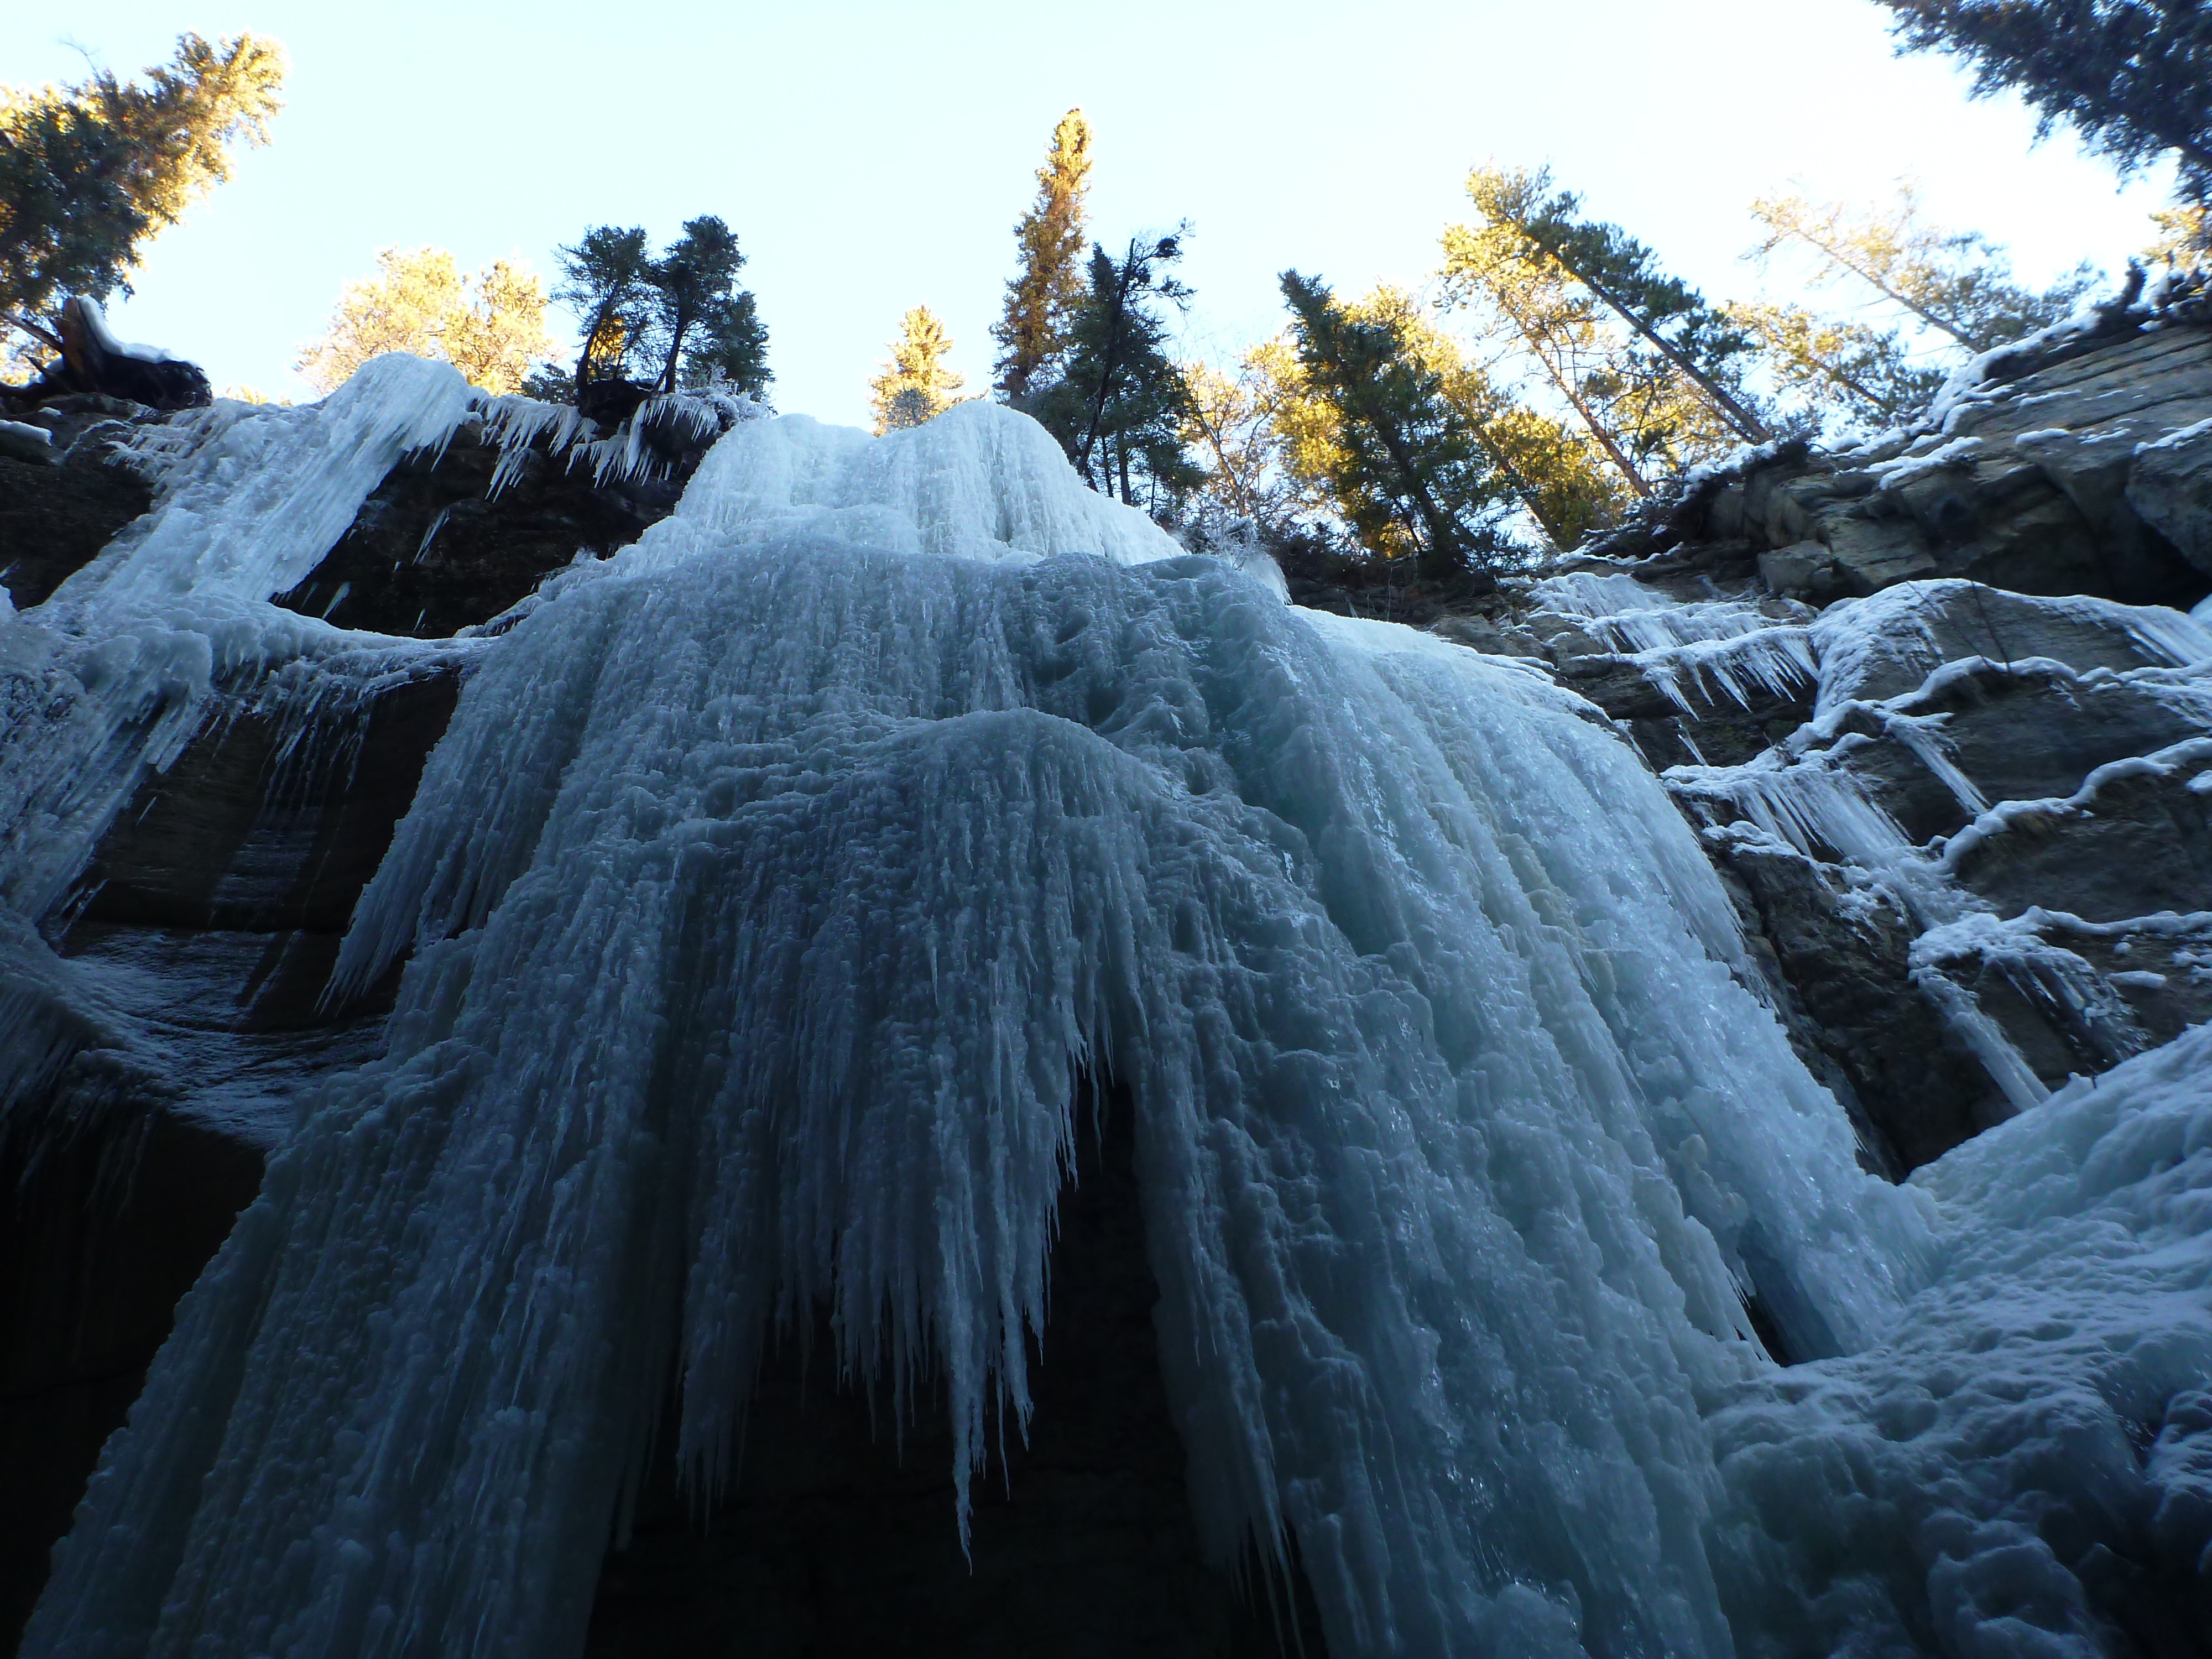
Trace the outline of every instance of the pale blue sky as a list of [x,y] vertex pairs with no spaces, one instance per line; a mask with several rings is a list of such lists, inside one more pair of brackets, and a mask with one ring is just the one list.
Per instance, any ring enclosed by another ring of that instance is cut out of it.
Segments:
[[80,78],[82,52],[126,75],[167,57],[178,32],[270,33],[291,52],[289,104],[269,148],[244,156],[235,178],[155,245],[118,331],[199,359],[215,380],[304,398],[289,364],[383,245],[443,245],[468,265],[518,252],[550,276],[553,248],[592,222],[642,223],[664,237],[691,214],[718,212],[738,230],[770,337],[778,405],[843,422],[866,419],[866,382],[906,307],[927,302],[947,319],[972,389],[988,382],[992,322],[1012,261],[1012,230],[1057,116],[1079,103],[1097,128],[1093,229],[1109,241],[1190,219],[1188,347],[1219,357],[1275,330],[1277,271],[1292,264],[1349,289],[1424,278],[1473,162],[1543,163],[1715,296],[1752,292],[1750,198],[1798,178],[1817,192],[1870,199],[1913,174],[1936,215],[2010,243],[2023,274],[2043,278],[2087,257],[2112,267],[2143,242],[2164,175],[2125,189],[2063,136],[2031,149],[2032,119],[2016,103],[1967,103],[1961,74],[1943,59],[1893,58],[1873,0],[1372,0],[1347,3],[917,4],[394,0],[367,8],[283,0],[0,0],[0,82]]

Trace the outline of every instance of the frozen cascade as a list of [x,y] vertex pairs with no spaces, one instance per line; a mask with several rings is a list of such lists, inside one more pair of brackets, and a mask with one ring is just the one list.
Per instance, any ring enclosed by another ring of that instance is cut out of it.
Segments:
[[[1742,1449],[1855,1432],[1849,1388],[1792,1419],[1739,1300],[1754,1293],[1794,1354],[1878,1366],[1899,1312],[1965,1284],[1973,1182],[1898,1190],[1859,1174],[1845,1121],[1743,985],[1729,906],[1686,827],[1631,752],[1542,678],[1400,628],[1310,615],[1083,489],[1039,428],[980,403],[880,441],[792,417],[739,424],[708,453],[674,515],[614,560],[568,570],[478,664],[346,942],[342,986],[408,957],[386,1054],[324,1084],[179,1319],[126,1428],[112,1439],[25,1640],[30,1656],[560,1654],[577,1648],[604,1547],[672,1366],[681,1383],[680,1460],[705,1490],[724,1477],[763,1345],[818,1298],[830,1305],[839,1365],[900,1394],[924,1366],[945,1374],[963,1492],[992,1434],[1027,1420],[1025,1331],[1042,1330],[1055,1200],[1072,1164],[1075,1075],[1109,1073],[1129,1091],[1167,1381],[1210,1549],[1294,1535],[1336,1654],[1815,1651],[1812,1632],[1857,1616],[1779,1553],[1793,1524]],[[273,500],[299,459],[275,453],[242,484]]]
[[301,408],[260,409],[228,401],[157,431],[162,440],[156,505],[59,588],[33,616],[0,617],[0,668],[12,703],[10,738],[0,759],[0,899],[29,921],[41,921],[75,878],[100,833],[149,766],[164,770],[206,719],[219,691],[250,696],[271,674],[312,680],[319,659],[420,655],[426,647],[344,632],[266,603],[310,571],[340,538],[396,459],[415,449],[442,447],[477,396],[452,368],[395,354],[375,360],[327,400]]

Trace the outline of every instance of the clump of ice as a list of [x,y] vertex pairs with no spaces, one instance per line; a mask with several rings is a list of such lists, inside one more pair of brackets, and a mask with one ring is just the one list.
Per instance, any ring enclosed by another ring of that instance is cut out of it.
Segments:
[[1911,1300],[1894,1335],[1875,1348],[1756,1380],[1712,1423],[1730,1504],[1724,1578],[1742,1654],[1909,1652],[2067,1656],[2200,1650],[2212,1632],[2203,1588],[2212,1570],[2212,1026],[2196,1026],[2169,1045],[2060,1091],[2042,1105],[1966,1143],[1913,1178],[1942,1216],[1945,1261],[1934,1283]]
[[1694,690],[1710,698],[1723,695],[1747,708],[1754,690],[1784,696],[1812,684],[1818,669],[1806,627],[1814,612],[1793,601],[1768,601],[1776,616],[1749,598],[1722,595],[1699,600],[1681,601],[1623,572],[1575,571],[1536,580],[1527,590],[1540,611],[1571,620],[1598,642],[1628,655],[1649,680],[1687,714],[1696,713],[1688,694]]
[[1723,1497],[1701,1414],[1764,1365],[1740,1297],[1753,1294],[1797,1353],[1863,1349],[1925,1274],[1926,1203],[1859,1173],[1848,1125],[1750,992],[1728,901],[1680,818],[1631,753],[1553,687],[1404,629],[1314,616],[1083,488],[1040,428],[981,404],[879,441],[793,418],[738,425],[708,454],[675,514],[616,559],[569,572],[483,656],[345,945],[348,983],[411,951],[386,1056],[325,1085],[179,1318],[128,1428],[112,1443],[26,1642],[31,1656],[239,1652],[539,1653],[578,1641],[610,1523],[675,1368],[682,1466],[708,1490],[720,1478],[771,1326],[826,1300],[842,1365],[899,1395],[922,1367],[943,1372],[963,1492],[995,1409],[1019,1432],[1079,1072],[1127,1086],[1168,1380],[1206,1543],[1219,1559],[1294,1534],[1334,1652],[1729,1652],[1710,1534]]

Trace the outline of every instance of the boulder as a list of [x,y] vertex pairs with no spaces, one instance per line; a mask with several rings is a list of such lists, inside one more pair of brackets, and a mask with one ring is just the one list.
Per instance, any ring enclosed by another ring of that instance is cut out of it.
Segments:
[[2196,568],[2212,579],[2212,418],[2142,447],[2135,453],[2124,490],[2128,504]]

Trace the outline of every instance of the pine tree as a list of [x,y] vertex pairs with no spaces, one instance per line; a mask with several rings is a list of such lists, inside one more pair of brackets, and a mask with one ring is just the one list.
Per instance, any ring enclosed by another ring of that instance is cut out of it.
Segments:
[[574,379],[577,388],[598,379],[620,376],[648,324],[653,301],[653,265],[647,234],[642,228],[600,226],[590,228],[576,244],[558,248],[563,281],[554,289],[553,298],[574,312],[582,324],[580,348]]
[[2201,0],[1882,0],[1896,15],[1895,30],[1905,49],[1939,49],[1965,56],[1974,66],[1976,96],[2015,90],[2039,112],[2039,137],[2062,122],[2075,126],[2091,148],[2110,157],[2124,173],[2142,168],[2171,150],[2178,158],[2183,196],[2201,204],[2212,198],[2212,17]]
[[1570,191],[1550,192],[1547,173],[1508,173],[1494,168],[1478,168],[1469,176],[1468,192],[1487,224],[1514,240],[1517,257],[1526,264],[1551,263],[1620,319],[1659,358],[1693,385],[1698,393],[1742,439],[1765,442],[1771,434],[1740,385],[1749,341],[1694,290],[1662,270],[1654,252],[1616,226],[1579,219],[1580,199]]
[[663,358],[656,389],[669,393],[678,388],[680,368],[695,330],[720,314],[732,298],[737,274],[744,262],[735,235],[719,216],[703,216],[685,222],[681,236],[651,268],[649,278],[653,296],[655,335]]
[[549,356],[553,346],[543,325],[547,297],[539,279],[526,269],[501,259],[464,279],[450,252],[427,246],[411,251],[387,247],[378,255],[379,276],[347,285],[325,336],[305,350],[296,367],[309,383],[325,394],[343,383],[368,359],[398,350],[453,363],[476,385],[498,396],[521,389],[533,365]]
[[943,367],[943,360],[954,343],[941,321],[925,306],[915,307],[903,315],[900,338],[892,343],[890,362],[869,382],[878,436],[892,430],[918,427],[952,405],[964,385],[964,377]]
[[1307,435],[1313,449],[1301,462],[1324,477],[1340,515],[1365,544],[1387,556],[1411,556],[1425,575],[1437,578],[1492,568],[1508,554],[1497,523],[1508,504],[1509,483],[1486,450],[1470,422],[1448,395],[1443,375],[1423,360],[1401,325],[1387,315],[1364,320],[1349,314],[1322,283],[1291,270],[1280,277],[1305,386],[1322,420],[1308,422]]
[[[1516,501],[1553,548],[1568,548],[1619,517],[1624,495],[1594,446],[1546,415],[1516,400],[1463,352],[1407,293],[1385,287],[1355,304],[1335,303],[1347,324],[1388,335],[1392,351],[1431,379],[1436,399],[1431,422],[1451,428],[1461,468],[1454,484],[1462,516],[1472,514],[1477,539],[1492,555],[1505,557],[1510,511]],[[1253,368],[1273,382],[1268,401],[1279,437],[1282,470],[1298,487],[1300,504],[1354,523],[1353,495],[1373,487],[1348,468],[1343,398],[1327,393],[1296,344],[1268,343],[1252,354]],[[1389,532],[1367,539],[1380,550],[1406,551],[1402,533]]]
[[735,234],[719,216],[703,216],[687,222],[679,238],[656,258],[642,228],[592,227],[575,244],[559,249],[563,279],[552,295],[578,316],[582,343],[573,381],[557,374],[532,379],[532,395],[574,397],[592,381],[622,380],[640,372],[661,392],[719,380],[742,392],[760,396],[774,377],[767,364],[768,334],[752,295],[734,285],[744,262]]
[[24,335],[60,350],[56,319],[61,303],[72,295],[102,301],[117,289],[130,293],[129,273],[152,238],[180,219],[192,200],[230,176],[230,145],[265,143],[269,121],[279,110],[285,58],[276,44],[246,33],[211,44],[196,33],[180,35],[174,60],[127,84],[103,70],[79,86],[0,89],[0,334],[18,348]]
[[1065,353],[1055,379],[1033,387],[1020,404],[1055,434],[1076,467],[1094,489],[1157,513],[1174,510],[1202,478],[1184,449],[1189,392],[1168,348],[1168,327],[1158,302],[1184,306],[1191,294],[1169,269],[1180,257],[1180,233],[1153,240],[1133,239],[1120,260],[1093,246],[1087,291],[1069,320]]
[[1745,304],[1729,307],[1729,315],[1758,345],[1770,371],[1782,388],[1799,393],[1812,410],[1886,424],[1899,422],[1926,405],[1946,378],[1942,369],[1913,363],[1903,339],[1893,331],[1823,318],[1796,306]]
[[768,331],[758,317],[756,299],[750,291],[740,291],[715,302],[702,320],[697,341],[685,355],[681,382],[689,388],[719,383],[732,392],[763,399],[774,376],[767,363]]
[[1091,130],[1079,108],[1068,111],[1056,126],[1046,162],[1037,172],[1037,198],[1015,227],[1020,269],[1007,283],[1004,317],[991,331],[1001,350],[994,367],[994,387],[1005,401],[1018,404],[1053,378],[1051,370],[1066,346],[1071,318],[1083,302],[1086,289],[1082,255],[1086,239],[1085,202],[1091,162]]
[[2008,343],[2066,317],[2101,278],[2085,264],[2039,295],[2014,282],[2003,252],[1978,233],[1948,231],[1923,221],[1916,191],[1910,184],[1900,185],[1897,203],[1887,211],[1853,215],[1839,204],[1816,204],[1795,193],[1755,200],[1751,210],[1768,233],[1749,257],[1764,261],[1791,241],[1812,251],[1820,262],[1814,280],[1827,283],[1853,276],[1924,324],[1975,353]]

